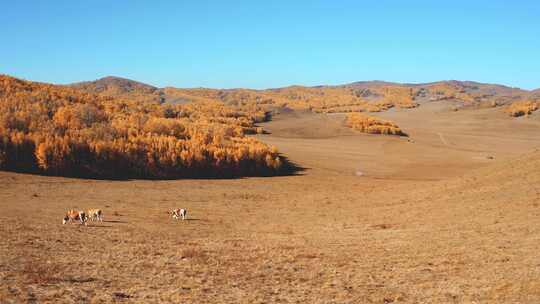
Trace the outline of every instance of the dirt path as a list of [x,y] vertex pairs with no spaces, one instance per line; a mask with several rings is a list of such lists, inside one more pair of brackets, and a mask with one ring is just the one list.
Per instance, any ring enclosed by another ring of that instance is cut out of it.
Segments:
[[437,133],[437,134],[439,137],[441,141],[445,146],[449,146],[448,142],[447,142],[443,136],[443,134],[441,133]]

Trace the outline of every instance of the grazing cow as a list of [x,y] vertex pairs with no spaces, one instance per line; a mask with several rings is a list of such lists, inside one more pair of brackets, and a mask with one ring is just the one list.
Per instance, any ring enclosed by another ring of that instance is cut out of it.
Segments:
[[180,209],[173,209],[171,212],[173,218],[176,219],[180,219],[185,220],[187,217],[187,210],[182,208],[178,208]]
[[88,219],[92,221],[98,221],[102,222],[103,221],[103,217],[102,210],[100,209],[91,209],[87,211],[87,213]]
[[70,221],[72,222],[77,221],[78,221],[82,224],[87,225],[87,217],[84,211],[69,210],[64,217],[62,223],[65,224]]

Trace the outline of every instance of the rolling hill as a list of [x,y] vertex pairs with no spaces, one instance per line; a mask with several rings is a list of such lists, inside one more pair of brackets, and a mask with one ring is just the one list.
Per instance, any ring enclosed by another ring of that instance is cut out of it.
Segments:
[[[270,90],[152,89],[115,81],[100,93],[95,82],[82,88],[36,83],[0,75],[0,166],[12,172],[0,172],[0,302],[111,302],[232,303],[240,299],[250,303],[538,303],[540,299],[540,226],[537,221],[540,214],[540,122],[535,114],[517,120],[504,113],[505,107],[476,106],[474,83],[435,83],[421,87],[384,83],[366,87],[290,87]],[[106,220],[102,222],[60,224],[67,209],[82,210],[101,208]],[[109,177],[118,172],[129,177],[120,181],[24,174],[20,171],[73,176],[69,171]],[[279,169],[283,155],[302,168],[298,173],[266,177],[265,171]],[[174,221],[166,211],[179,207],[188,209],[188,221]],[[176,177],[211,177],[232,171],[251,178],[221,179]],[[180,102],[154,102],[149,97],[161,95],[187,99]],[[368,133],[397,133],[403,128],[410,138],[361,133],[357,129],[367,129]],[[339,113],[346,111],[381,110],[377,113]],[[267,122],[266,108],[278,112]],[[148,175],[172,178],[167,180],[147,180]],[[414,108],[405,108],[407,100],[419,104]],[[456,104],[466,105],[467,109],[454,111]],[[382,131],[369,130],[373,124]],[[210,170],[214,175],[200,176]]]
[[363,81],[334,86],[317,86],[313,87],[295,86],[262,90],[242,89],[219,89],[199,88],[187,89],[170,87],[158,88],[135,81],[117,77],[106,77],[95,81],[72,84],[76,88],[88,92],[111,96],[173,103],[173,104],[216,100],[235,105],[260,105],[268,108],[279,107],[288,107],[298,109],[306,109],[316,112],[334,113],[345,112],[379,112],[394,107],[412,108],[426,102],[444,100],[451,100],[459,107],[465,106],[470,107],[489,105],[507,105],[539,94],[538,91],[529,91],[496,84],[489,84],[470,81],[459,81],[453,80],[428,83],[406,84],[381,81]]
[[159,89],[153,86],[136,81],[124,78],[112,76],[108,76],[92,81],[88,81],[76,83],[69,85],[77,89],[88,91],[94,93],[102,93],[111,95],[137,92],[138,93],[153,93]]

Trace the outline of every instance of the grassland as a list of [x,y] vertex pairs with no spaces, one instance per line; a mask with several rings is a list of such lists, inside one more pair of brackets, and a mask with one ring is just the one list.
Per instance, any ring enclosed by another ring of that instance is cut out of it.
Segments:
[[[225,147],[239,140],[258,143],[278,157],[286,156],[298,166],[295,174],[224,179],[152,179],[96,180],[0,171],[0,303],[424,303],[540,303],[540,226],[537,221],[540,214],[540,115],[532,111],[526,119],[514,119],[503,110],[514,102],[501,95],[504,107],[479,107],[493,87],[475,89],[476,84],[452,84],[457,93],[420,86],[394,90],[406,99],[390,103],[381,101],[395,93],[387,84],[353,84],[339,88],[291,88],[268,90],[159,89],[130,83],[110,87],[101,83],[87,83],[75,88],[44,85],[3,78],[9,83],[15,81],[25,90],[2,86],[3,125],[4,147],[14,133],[33,139],[37,130],[73,132],[90,135],[86,118],[93,117],[89,130],[95,130],[95,120],[115,129],[144,117],[144,122],[134,128],[135,134],[189,140],[195,130],[209,135],[212,130],[227,128]],[[365,135],[347,126],[347,117],[366,116],[341,110],[351,106],[355,112],[370,104],[385,105],[381,111],[370,112],[371,121],[392,121],[392,127],[405,129],[409,137]],[[71,209],[102,208],[106,220],[100,223],[61,225],[64,211]],[[189,220],[176,222],[166,212],[172,208],[187,208]],[[458,93],[476,96],[468,102],[456,99]],[[345,93],[355,96],[340,102]],[[174,127],[180,123],[192,132]],[[28,157],[36,157],[36,149]]]
[[[217,180],[143,180],[115,181],[78,179],[0,172],[0,258],[0,297],[4,302],[73,303],[125,302],[230,303],[467,303],[532,303],[540,301],[539,269],[540,229],[537,218],[540,214],[540,166],[538,154],[540,121],[534,112],[528,120],[513,120],[496,108],[453,112],[451,102],[442,101],[412,110],[403,110],[376,114],[406,128],[414,143],[396,137],[370,136],[353,132],[343,124],[343,114],[325,115],[302,112],[282,113],[263,126],[270,134],[256,135],[259,139],[275,146],[306,169],[295,176],[263,177]],[[61,216],[67,208],[103,208],[106,221],[85,227],[76,224],[61,226]],[[187,207],[190,221],[173,221],[165,212],[174,207]],[[442,143],[437,133],[445,136],[447,144]],[[365,173],[360,177],[355,174],[358,169]]]

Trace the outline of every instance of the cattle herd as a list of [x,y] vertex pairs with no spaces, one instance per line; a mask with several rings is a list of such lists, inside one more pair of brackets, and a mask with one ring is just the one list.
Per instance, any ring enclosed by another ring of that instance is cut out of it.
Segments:
[[[76,210],[70,209],[65,215],[61,224],[65,224],[69,222],[78,222],[86,226],[89,221],[98,221],[103,222],[103,213],[101,209],[89,209],[88,211],[80,210]],[[187,210],[182,208],[177,208],[179,209],[174,209],[167,213],[171,214],[173,219],[180,219],[184,220],[187,219]]]

